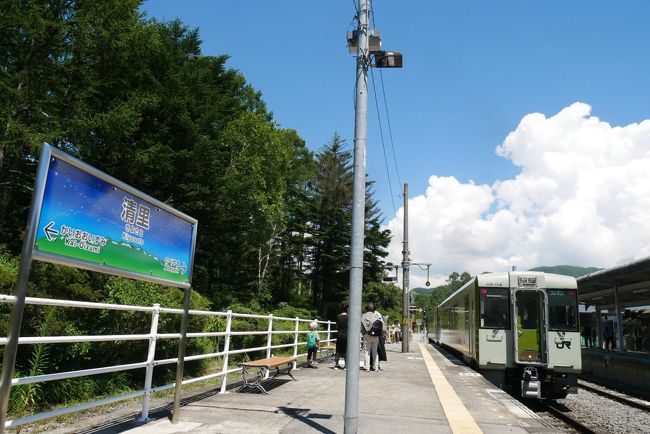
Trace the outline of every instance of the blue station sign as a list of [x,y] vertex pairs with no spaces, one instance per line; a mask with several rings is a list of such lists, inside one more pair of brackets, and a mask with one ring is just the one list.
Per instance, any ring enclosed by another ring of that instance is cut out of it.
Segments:
[[185,288],[190,288],[197,226],[196,220],[49,145],[43,145],[49,148],[48,159],[38,164],[48,164],[38,220],[33,254],[36,259]]

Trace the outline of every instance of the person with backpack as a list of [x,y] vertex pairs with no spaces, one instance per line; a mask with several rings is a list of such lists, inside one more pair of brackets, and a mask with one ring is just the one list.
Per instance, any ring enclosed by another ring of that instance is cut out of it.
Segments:
[[307,367],[313,368],[317,368],[316,363],[317,352],[319,343],[319,335],[317,331],[317,322],[313,320],[310,324],[310,330],[307,335]]
[[373,364],[371,358],[371,370],[375,370],[372,368],[376,368],[377,371],[381,370],[381,361],[387,361],[387,355],[385,347],[385,339],[387,332],[387,322],[386,318],[382,316],[380,312],[376,308],[375,315],[382,321],[382,331],[379,335],[378,349],[377,350],[379,363],[376,365]]
[[364,371],[371,371],[371,359],[372,359],[374,368],[372,370],[376,370],[379,362],[378,357],[378,348],[380,336],[383,332],[383,324],[380,316],[375,313],[374,303],[368,302],[366,308],[366,312],[361,317],[361,330],[364,340],[366,351],[364,358]]

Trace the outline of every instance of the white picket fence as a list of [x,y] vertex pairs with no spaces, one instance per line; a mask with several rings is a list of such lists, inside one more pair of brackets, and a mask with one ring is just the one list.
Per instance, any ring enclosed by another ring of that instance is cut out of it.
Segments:
[[[175,383],[152,387],[153,372],[155,367],[177,363],[177,358],[155,360],[156,342],[161,339],[180,339],[180,333],[157,333],[160,313],[181,315],[184,310],[161,307],[158,303],[151,306],[136,306],[27,297],[26,304],[35,305],[140,312],[151,312],[151,325],[149,334],[113,335],[20,337],[18,344],[52,344],[63,343],[149,340],[146,358],[142,362],[26,377],[12,378],[12,387],[22,385],[109,373],[142,369],[146,369],[143,389],[136,391],[104,399],[84,403],[7,421],[4,427],[8,428],[116,402],[142,396],[143,400],[140,420],[148,420],[150,405],[150,397],[152,393],[174,388]],[[202,337],[224,337],[224,350],[219,352],[186,356],[184,362],[196,360],[214,358],[222,358],[222,370],[211,374],[185,380],[181,383],[184,385],[221,377],[220,393],[226,392],[228,381],[228,374],[242,370],[238,367],[229,368],[229,355],[266,351],[266,357],[270,357],[272,350],[293,347],[293,356],[300,357],[307,353],[299,353],[299,348],[307,343],[299,339],[299,335],[308,333],[308,330],[300,330],[300,323],[310,323],[312,319],[277,317],[271,315],[259,315],[238,313],[230,311],[218,312],[190,310],[189,315],[226,317],[225,331],[210,332],[187,333],[187,339]],[[266,330],[252,331],[231,331],[233,318],[246,318],[265,319],[269,322]],[[255,335],[267,335],[267,343],[264,347],[232,349],[230,343],[232,336],[253,336]],[[322,342],[336,341],[331,336],[337,332],[332,327],[335,323],[328,321],[318,321],[320,330],[327,333]],[[282,334],[293,334],[293,343],[287,344],[272,345],[272,336]],[[274,321],[291,322],[292,330],[274,330]],[[16,297],[7,295],[0,295],[0,303],[15,303]],[[0,338],[0,345],[6,345],[7,338]]]

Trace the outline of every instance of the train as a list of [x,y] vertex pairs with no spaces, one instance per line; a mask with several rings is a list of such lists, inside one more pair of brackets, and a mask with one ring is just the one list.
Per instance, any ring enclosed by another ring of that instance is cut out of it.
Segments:
[[455,352],[490,381],[501,388],[520,393],[522,397],[561,399],[572,393],[577,393],[577,380],[581,370],[581,350],[576,279],[570,276],[528,271],[485,273],[474,277],[442,302],[427,318],[427,333],[429,340]]

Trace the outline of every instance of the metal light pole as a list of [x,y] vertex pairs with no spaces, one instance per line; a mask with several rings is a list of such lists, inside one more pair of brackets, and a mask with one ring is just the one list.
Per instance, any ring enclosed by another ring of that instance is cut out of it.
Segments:
[[[357,13],[358,27],[356,31],[348,33],[348,46],[351,52],[356,52],[357,59],[356,78],[356,99],[354,149],[353,193],[352,206],[352,233],[350,263],[348,331],[349,338],[347,343],[345,408],[344,419],[344,434],[356,434],[358,427],[358,401],[360,348],[362,284],[363,280],[363,264],[365,217],[366,165],[368,68],[372,66],[383,68],[402,68],[402,55],[398,52],[381,50],[381,39],[378,31],[369,28],[370,0],[359,0]],[[376,63],[371,64],[372,55]]]
[[409,351],[410,338],[409,323],[410,310],[409,283],[409,275],[410,265],[408,243],[408,184],[404,183],[404,219],[403,252],[402,268],[403,270],[403,298],[402,321],[402,352],[404,353]]
[[356,434],[358,425],[358,402],[360,347],[361,315],[365,213],[366,142],[367,138],[367,76],[370,63],[369,40],[369,0],[360,0],[358,8],[356,88],[356,99],[354,153],[353,195],[352,212],[352,232],[349,287],[350,291],[348,327],[348,336],[346,360],[346,380],[344,426],[344,434]]

